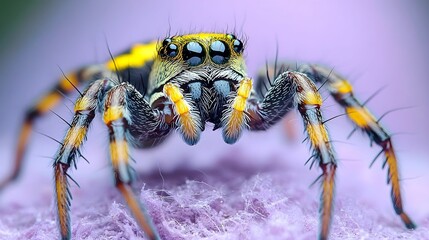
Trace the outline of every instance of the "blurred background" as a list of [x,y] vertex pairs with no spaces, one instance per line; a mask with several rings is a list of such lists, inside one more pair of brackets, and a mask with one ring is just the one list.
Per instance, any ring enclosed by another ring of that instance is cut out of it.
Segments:
[[[114,54],[123,51],[133,43],[166,37],[168,33],[219,32],[234,32],[246,40],[246,57],[249,75],[254,77],[266,62],[274,60],[277,49],[280,61],[320,63],[332,67],[352,82],[357,96],[364,101],[380,88],[385,88],[367,105],[377,117],[394,108],[413,106],[413,108],[394,112],[383,118],[382,123],[392,133],[399,160],[406,208],[417,221],[428,217],[429,152],[428,145],[429,126],[426,121],[429,116],[428,72],[429,62],[429,30],[427,26],[429,6],[427,1],[322,1],[195,1],[97,1],[2,1],[0,11],[0,108],[2,112],[0,128],[0,179],[11,170],[17,136],[25,110],[54,85],[61,74],[59,67],[67,72],[87,64],[102,62],[109,58],[107,44]],[[145,151],[134,151],[134,158],[141,160],[134,166],[142,173],[164,172],[173,174],[176,167],[185,165],[195,169],[208,169],[220,159],[228,158],[263,167],[278,159],[285,160],[284,171],[302,171],[302,177],[295,179],[309,185],[317,175],[317,170],[308,171],[304,163],[309,155],[307,144],[300,144],[303,138],[301,118],[291,117],[286,123],[296,127],[298,139],[288,139],[284,133],[285,121],[267,132],[245,133],[236,145],[230,146],[223,143],[220,132],[205,131],[198,146],[189,147],[175,134],[158,148]],[[386,216],[395,217],[390,202],[390,191],[386,184],[386,171],[381,171],[381,160],[368,170],[369,163],[379,151],[378,147],[370,148],[368,138],[357,132],[350,140],[345,140],[353,127],[344,116],[328,122],[340,163],[337,195],[348,196],[373,202]],[[52,202],[52,160],[48,158],[55,154],[59,144],[34,132],[26,155],[23,173],[18,182],[3,192],[0,198],[0,210],[12,205],[22,207],[44,205]],[[98,118],[92,127],[83,151],[92,164],[80,160],[78,170],[72,174],[82,187],[72,191],[92,191],[92,186],[112,187],[111,172],[107,158],[107,131]],[[35,125],[37,131],[61,140],[68,126],[53,114],[48,114]],[[324,110],[327,119],[342,112],[324,92],[327,99]],[[64,104],[71,108],[72,104],[67,100],[54,111],[70,121],[72,115]],[[308,190],[310,198],[317,198],[317,187]],[[76,100],[76,94],[69,99]]]

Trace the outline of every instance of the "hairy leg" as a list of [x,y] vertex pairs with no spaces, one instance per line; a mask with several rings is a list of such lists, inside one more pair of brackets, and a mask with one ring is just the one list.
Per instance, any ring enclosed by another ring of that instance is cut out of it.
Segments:
[[57,84],[33,106],[29,108],[25,115],[24,120],[21,126],[21,130],[18,139],[17,147],[15,151],[15,157],[13,163],[13,169],[7,177],[0,182],[0,191],[4,188],[18,177],[21,171],[23,160],[28,142],[34,125],[37,120],[60,103],[65,96],[76,90],[76,86],[85,82],[90,82],[96,79],[100,79],[100,78],[104,70],[102,66],[91,66],[63,76]]
[[403,211],[402,196],[401,198],[399,173],[396,156],[390,134],[385,130],[374,116],[365,106],[365,104],[360,101],[354,96],[353,89],[350,83],[338,74],[329,69],[316,65],[304,65],[300,67],[300,71],[307,74],[317,82],[323,83],[326,81],[326,87],[334,98],[345,110],[347,115],[353,122],[358,130],[359,128],[366,133],[372,142],[374,142],[382,148],[380,154],[384,152],[385,158],[385,162],[383,163],[383,167],[388,163],[388,179],[387,183],[391,183],[391,197],[395,211],[401,218],[405,225],[409,229],[415,229],[416,226],[407,214]]
[[109,130],[110,150],[110,156],[114,173],[116,186],[125,199],[140,228],[145,232],[149,239],[160,239],[156,229],[153,225],[152,221],[145,208],[132,191],[131,185],[134,179],[129,161],[129,140],[138,145],[140,141],[148,141],[155,137],[161,139],[170,132],[170,128],[165,122],[163,113],[157,110],[153,110],[138,92],[130,85],[124,83],[113,88],[106,97],[104,108],[103,119]]
[[59,226],[60,228],[61,239],[70,239],[71,235],[70,222],[70,215],[69,215],[71,200],[71,196],[68,179],[70,177],[67,173],[67,171],[71,165],[76,165],[76,158],[80,155],[79,148],[85,140],[88,128],[95,115],[95,111],[100,104],[103,97],[107,90],[113,86],[113,83],[109,80],[99,80],[92,83],[76,102],[74,110],[75,114],[73,120],[55,157],[54,168],[55,190],[56,195]]
[[335,172],[337,167],[337,163],[332,145],[331,144],[328,133],[324,125],[321,111],[322,99],[313,81],[303,74],[296,72],[287,72],[278,75],[271,86],[265,94],[263,99],[259,100],[254,96],[250,99],[249,104],[248,113],[250,117],[249,126],[251,130],[263,130],[268,128],[284,117],[293,107],[297,107],[302,117],[307,134],[313,150],[313,161],[318,163],[323,174],[316,180],[321,180],[322,191],[321,195],[320,212],[321,223],[319,239],[327,239],[332,218],[335,181]]

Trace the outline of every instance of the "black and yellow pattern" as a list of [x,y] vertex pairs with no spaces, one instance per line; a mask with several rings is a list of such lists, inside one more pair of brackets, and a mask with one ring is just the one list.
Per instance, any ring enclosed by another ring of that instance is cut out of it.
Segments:
[[381,126],[379,122],[361,102],[354,96],[353,89],[350,83],[338,74],[320,66],[314,65],[305,65],[300,68],[300,71],[304,72],[315,79],[315,81],[320,82],[326,81],[327,87],[334,98],[345,110],[348,117],[357,127],[366,133],[372,142],[374,142],[381,147],[385,157],[385,162],[383,166],[387,163],[388,167],[388,183],[391,183],[392,188],[391,193],[392,200],[395,211],[401,218],[407,228],[412,229],[417,227],[403,210],[402,201],[400,190],[399,174],[396,155],[392,143],[390,134]]
[[153,225],[151,219],[147,214],[144,207],[138,200],[132,191],[130,185],[133,180],[133,177],[131,167],[129,163],[129,150],[126,136],[126,132],[129,131],[127,127],[131,121],[127,112],[128,111],[127,100],[127,86],[123,85],[120,85],[113,88],[108,94],[105,101],[103,118],[104,122],[109,128],[109,142],[110,156],[115,177],[116,186],[124,197],[132,213],[140,226],[151,240],[156,240],[160,239],[156,230]]
[[68,131],[55,157],[54,169],[55,189],[57,204],[59,226],[60,226],[61,239],[70,239],[71,235],[69,209],[71,201],[67,171],[71,165],[76,166],[76,159],[80,154],[79,149],[86,137],[88,128],[95,115],[95,112],[99,102],[98,97],[111,87],[111,82],[107,80],[100,80],[93,83],[83,94],[77,101],[75,105],[75,115]]
[[180,132],[184,139],[188,144],[193,145],[197,143],[200,137],[201,129],[202,129],[201,124],[200,116],[194,106],[190,105],[189,101],[186,100],[183,95],[180,88],[172,84],[168,83],[164,85],[164,93],[173,104],[174,111],[175,111],[177,119],[177,125]]
[[[151,240],[161,239],[144,207],[132,191],[133,173],[130,161],[130,147],[147,148],[158,145],[176,128],[187,144],[192,145],[197,143],[208,122],[213,123],[213,131],[221,127],[225,143],[236,143],[245,127],[251,130],[266,130],[279,121],[294,108],[301,114],[312,152],[310,169],[315,163],[322,172],[316,182],[320,180],[321,186],[319,239],[327,239],[332,219],[337,162],[332,144],[322,116],[321,107],[323,102],[315,83],[324,85],[358,128],[366,132],[370,139],[381,147],[389,167],[388,180],[392,186],[392,199],[395,210],[409,229],[414,229],[415,225],[403,210],[399,182],[397,162],[390,136],[366,107],[355,98],[351,84],[335,73],[317,65],[303,65],[296,71],[285,71],[285,66],[268,68],[265,81],[259,82],[253,91],[253,82],[247,74],[243,53],[245,44],[233,34],[206,33],[167,37],[162,41],[154,41],[144,44],[136,44],[126,51],[101,64],[87,66],[63,76],[54,88],[43,97],[27,112],[18,141],[13,173],[0,184],[0,190],[18,176],[26,147],[34,122],[41,116],[53,108],[68,94],[75,91],[81,95],[74,104],[75,115],[55,157],[54,167],[56,202],[61,239],[71,239],[70,214],[71,194],[69,188],[70,177],[67,172],[71,165],[76,166],[76,160],[80,155],[80,148],[85,140],[89,126],[97,111],[101,112],[102,118],[109,131],[109,150],[116,186],[126,201],[139,226]],[[82,94],[76,87],[83,82],[89,85]],[[270,75],[275,79],[271,82]]]
[[247,101],[250,96],[252,88],[252,79],[246,79],[241,81],[236,94],[231,103],[230,106],[224,113],[222,121],[223,121],[223,137],[225,142],[231,144],[235,143],[239,138],[244,127],[247,126],[248,118],[246,115]]

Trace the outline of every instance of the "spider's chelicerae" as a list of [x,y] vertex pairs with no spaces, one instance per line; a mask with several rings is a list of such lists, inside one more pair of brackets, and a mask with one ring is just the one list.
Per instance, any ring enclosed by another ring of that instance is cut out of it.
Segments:
[[23,156],[34,121],[57,104],[63,98],[62,94],[74,91],[76,85],[83,83],[90,84],[75,102],[73,120],[55,157],[54,166],[56,201],[61,239],[71,239],[69,208],[71,197],[68,187],[69,176],[67,172],[81,154],[79,150],[85,139],[89,125],[99,111],[109,131],[110,151],[116,186],[124,197],[138,224],[150,239],[161,239],[154,225],[130,187],[133,180],[129,159],[129,145],[139,148],[146,148],[158,145],[175,129],[183,136],[184,141],[190,145],[196,145],[207,121],[213,123],[215,129],[221,128],[225,143],[232,144],[237,141],[243,130],[266,130],[279,121],[289,112],[296,107],[301,115],[313,150],[312,161],[318,164],[322,171],[319,179],[322,188],[320,208],[320,239],[327,239],[332,215],[335,181],[337,162],[321,112],[322,99],[316,84],[328,89],[333,98],[345,109],[347,115],[359,129],[365,132],[371,140],[381,147],[388,167],[388,178],[392,187],[391,196],[395,210],[408,229],[415,229],[415,225],[403,210],[396,158],[390,136],[362,103],[355,98],[350,83],[331,70],[317,65],[302,65],[295,71],[274,68],[274,80],[269,82],[267,90],[262,89],[268,79],[263,77],[253,89],[253,80],[247,74],[243,56],[244,44],[232,34],[198,33],[167,38],[160,42],[156,41],[144,44],[137,44],[104,64],[87,66],[64,76],[56,86],[27,113],[19,139],[14,168],[10,176],[0,184],[0,189],[17,177],[20,170]]

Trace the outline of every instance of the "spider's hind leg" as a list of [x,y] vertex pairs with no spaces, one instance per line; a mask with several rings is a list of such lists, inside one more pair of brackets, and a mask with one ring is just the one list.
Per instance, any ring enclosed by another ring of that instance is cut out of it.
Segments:
[[351,84],[341,76],[329,69],[316,65],[304,65],[298,70],[306,74],[317,82],[322,83],[326,81],[325,87],[326,86],[336,101],[338,103],[345,109],[346,113],[356,126],[367,134],[371,141],[374,142],[381,147],[385,157],[383,168],[387,162],[388,166],[388,183],[390,182],[392,187],[391,192],[391,197],[395,211],[401,218],[405,225],[409,229],[415,229],[416,226],[403,209],[400,187],[400,182],[396,156],[391,139],[391,135],[383,128],[379,122],[370,112],[354,95]]
[[7,177],[0,182],[0,190],[1,190],[18,177],[22,168],[22,164],[27,145],[34,125],[36,121],[60,103],[65,96],[75,91],[75,87],[84,82],[90,82],[96,79],[100,79],[101,73],[107,70],[100,65],[93,65],[81,69],[63,76],[55,86],[47,93],[33,106],[28,109],[25,115],[21,128],[18,139],[17,147],[15,151],[15,157],[13,163],[13,168]]

